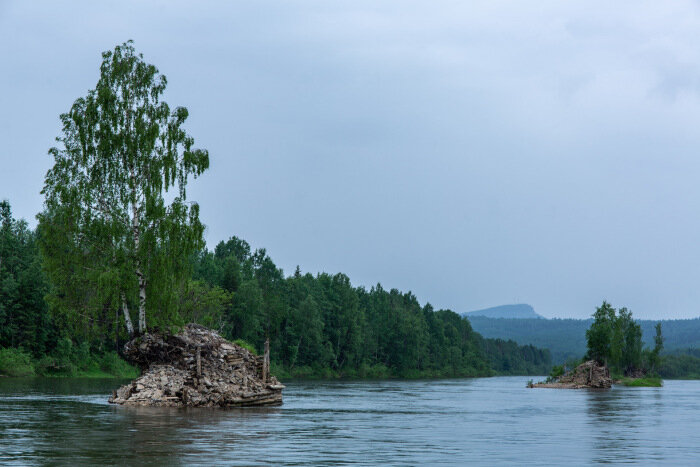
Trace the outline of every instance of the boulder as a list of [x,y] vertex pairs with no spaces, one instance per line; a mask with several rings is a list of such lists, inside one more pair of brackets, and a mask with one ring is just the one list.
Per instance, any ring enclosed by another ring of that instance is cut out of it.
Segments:
[[269,373],[269,357],[255,355],[246,349],[226,340],[214,331],[195,324],[187,324],[180,333],[173,335],[154,333],[144,335],[127,343],[124,349],[125,357],[142,369],[142,376],[115,391],[108,402],[128,406],[203,407],[222,407],[276,405],[282,404],[282,390],[285,386]]

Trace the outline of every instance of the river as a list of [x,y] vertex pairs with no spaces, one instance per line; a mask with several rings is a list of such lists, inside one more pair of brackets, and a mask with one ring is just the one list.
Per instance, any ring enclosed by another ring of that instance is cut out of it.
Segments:
[[113,465],[327,465],[350,464],[419,465],[451,464],[584,465],[595,463],[639,463],[688,465],[700,463],[700,381],[666,381],[664,388],[615,388],[605,391],[540,389],[525,389],[527,377],[499,377],[471,379],[402,381],[288,381],[284,406],[274,408],[234,409],[170,409],[114,407],[106,403],[107,395],[119,384],[113,380],[50,379],[0,379],[0,465]]

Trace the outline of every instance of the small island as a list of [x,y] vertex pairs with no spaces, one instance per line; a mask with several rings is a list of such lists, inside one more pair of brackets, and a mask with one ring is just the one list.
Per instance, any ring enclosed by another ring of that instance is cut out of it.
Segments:
[[246,348],[226,340],[216,332],[196,324],[188,324],[178,334],[169,335],[150,333],[126,343],[124,352],[127,358],[138,365],[144,371],[141,376],[113,393],[109,402],[122,405],[139,406],[181,407],[186,406],[205,407],[220,407],[278,405],[282,403],[282,390],[285,386],[270,374],[269,342],[266,342],[264,356],[257,356]]
[[588,351],[582,362],[572,365],[572,369],[568,370],[568,365],[555,366],[547,379],[538,383],[528,382],[528,388],[587,389],[609,389],[614,384],[639,387],[659,387],[663,385],[662,381],[656,374],[663,345],[663,339],[660,322],[656,326],[655,345],[653,349],[643,348],[641,327],[632,317],[632,312],[624,307],[618,311],[605,301],[593,315],[594,321],[586,332]]

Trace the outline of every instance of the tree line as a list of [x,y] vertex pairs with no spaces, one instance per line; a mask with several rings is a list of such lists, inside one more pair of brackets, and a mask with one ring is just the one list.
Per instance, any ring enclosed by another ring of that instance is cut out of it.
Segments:
[[[280,375],[300,377],[483,376],[497,374],[541,374],[547,372],[552,363],[549,351],[500,339],[485,339],[471,328],[468,320],[449,310],[434,310],[430,304],[421,305],[413,293],[385,289],[379,284],[369,289],[353,286],[346,274],[313,274],[297,271],[286,278],[264,249],[253,250],[246,241],[233,237],[210,250],[204,248],[188,258],[190,275],[179,285],[168,320],[152,325],[157,331],[174,332],[186,322],[197,322],[217,330],[231,340],[241,340],[259,351],[269,338],[272,358]],[[110,364],[114,365],[114,354],[129,337],[122,310],[117,313],[106,297],[102,307],[71,309],[53,297],[63,293],[64,282],[53,284],[45,273],[37,232],[29,229],[25,221],[13,219],[9,202],[3,200],[0,245],[0,347],[21,349],[33,358],[38,373],[60,373],[80,365],[95,366],[108,354]],[[78,303],[93,303],[95,290],[87,286],[71,291],[71,299]],[[70,284],[92,284],[89,276],[70,278]]]
[[270,339],[271,355],[288,371],[296,375],[324,373],[357,375],[448,376],[468,376],[487,375],[493,372],[508,374],[523,374],[545,371],[551,363],[549,352],[532,346],[519,346],[512,341],[485,339],[473,330],[467,320],[450,310],[434,310],[430,304],[421,306],[415,295],[395,289],[385,290],[380,283],[371,288],[353,287],[347,275],[322,273],[317,274],[303,273],[297,268],[293,275],[285,277],[263,248],[253,251],[248,243],[233,236],[226,242],[220,242],[213,251],[205,250],[196,255],[193,278],[194,288],[203,294],[195,301],[211,303],[207,315],[194,316],[208,325],[218,327],[226,335],[242,338],[260,348],[265,339]]

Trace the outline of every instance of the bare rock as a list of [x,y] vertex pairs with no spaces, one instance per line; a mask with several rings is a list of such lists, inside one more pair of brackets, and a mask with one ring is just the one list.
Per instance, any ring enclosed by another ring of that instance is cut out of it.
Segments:
[[126,357],[142,369],[142,376],[114,392],[108,402],[130,406],[154,406],[177,407],[191,406],[214,407],[277,405],[282,404],[282,391],[285,387],[271,374],[263,381],[262,369],[264,357],[258,357],[242,347],[227,341],[214,331],[195,324],[188,324],[179,334],[166,336],[157,333],[147,334],[126,344],[124,350]]

